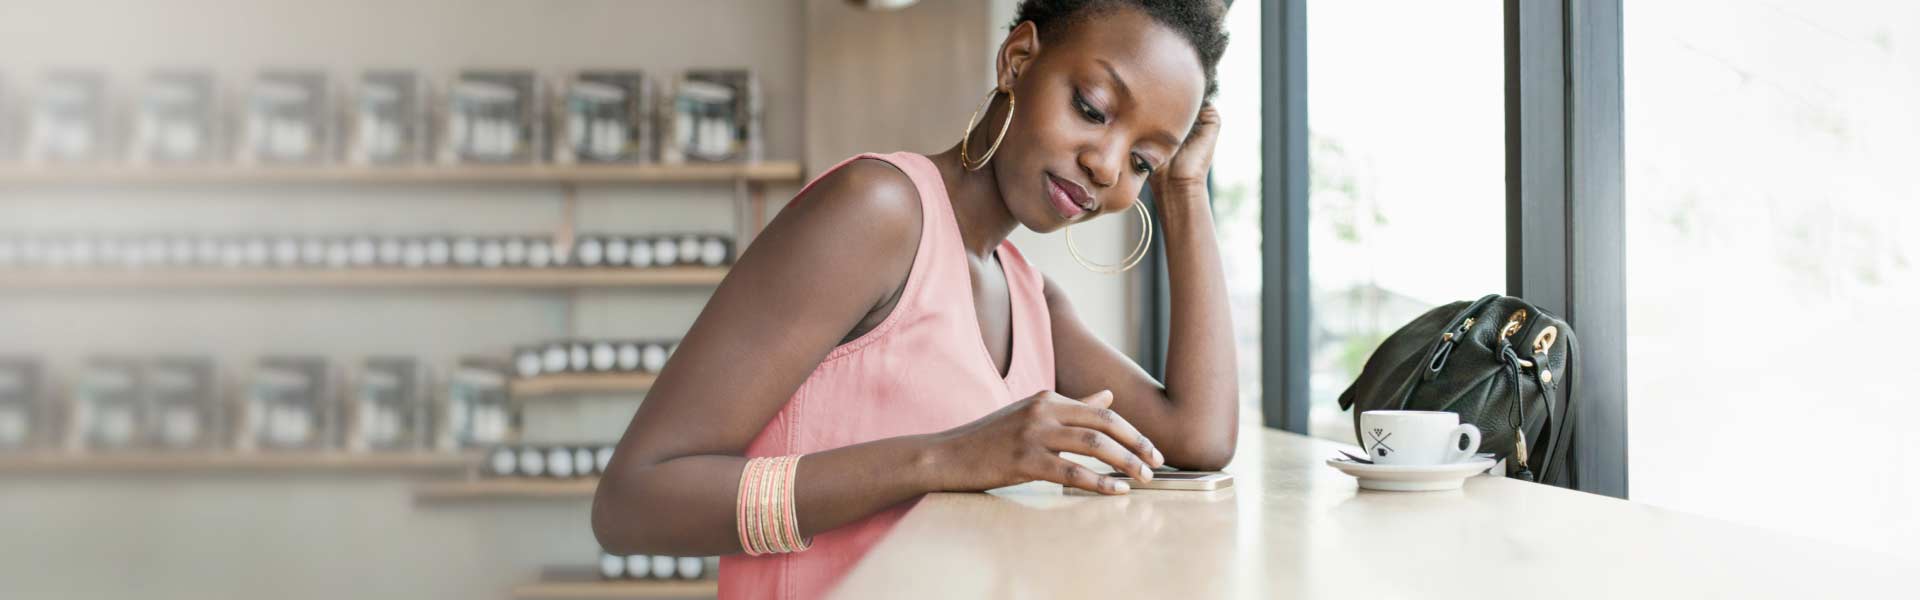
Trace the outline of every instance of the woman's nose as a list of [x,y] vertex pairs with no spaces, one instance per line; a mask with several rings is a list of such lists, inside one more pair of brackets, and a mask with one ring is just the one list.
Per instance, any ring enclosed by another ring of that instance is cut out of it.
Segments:
[[1112,187],[1117,184],[1119,169],[1117,157],[1109,156],[1113,153],[1104,149],[1091,149],[1080,154],[1079,163],[1088,176],[1091,184],[1098,188],[1104,189]]

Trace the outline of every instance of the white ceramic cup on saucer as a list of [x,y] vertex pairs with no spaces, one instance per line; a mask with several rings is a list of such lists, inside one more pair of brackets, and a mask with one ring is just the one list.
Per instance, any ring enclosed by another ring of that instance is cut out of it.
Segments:
[[1440,411],[1375,410],[1361,413],[1361,445],[1374,464],[1414,466],[1449,464],[1472,459],[1481,444],[1481,433],[1473,424],[1461,424],[1456,413]]

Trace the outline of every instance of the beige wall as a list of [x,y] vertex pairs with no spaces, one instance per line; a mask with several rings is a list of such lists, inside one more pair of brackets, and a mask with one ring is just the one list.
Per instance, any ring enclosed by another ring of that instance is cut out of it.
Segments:
[[[520,67],[633,66],[661,72],[700,66],[748,66],[759,72],[766,92],[768,156],[824,167],[828,158],[861,150],[942,150],[957,134],[988,81],[984,63],[1001,37],[1012,0],[995,0],[983,9],[967,0],[934,0],[897,15],[849,15],[839,0],[567,0],[335,0],[118,0],[64,1],[0,0],[0,70],[13,80],[51,66],[99,66],[126,82],[150,67],[212,67],[231,83],[264,66],[316,66],[344,75],[359,67]],[[543,565],[590,565],[595,553],[584,501],[415,505],[407,476],[339,475],[173,475],[132,478],[7,476],[0,488],[0,597],[140,598],[503,598],[512,584],[533,580]],[[0,299],[0,352],[46,355],[63,371],[87,353],[184,351],[213,354],[228,368],[269,352],[309,352],[346,362],[381,352],[421,356],[444,371],[462,353],[504,352],[512,344],[569,336],[677,336],[699,311],[708,290],[559,292],[362,290],[306,292],[10,293]],[[0,188],[0,230],[11,232],[530,233],[552,230],[562,221],[561,189],[547,185],[223,186]],[[726,186],[583,186],[577,215],[583,231],[732,231]],[[1130,348],[1125,280],[1084,272],[1067,259],[1061,240],[1021,233],[1014,238],[1042,268],[1064,284],[1102,337]],[[537,441],[608,440],[620,434],[635,404],[631,399],[597,398],[543,405],[528,415],[528,434]],[[873,79],[863,92],[822,104],[815,73],[858,79],[874,55],[858,48],[873,41],[934,46],[888,56],[891,80]],[[1105,222],[1089,230],[1090,251],[1117,258],[1133,235]],[[892,29],[895,18],[911,21],[911,36]],[[794,188],[778,185],[768,197],[784,200]],[[856,119],[862,113],[912,120]]]

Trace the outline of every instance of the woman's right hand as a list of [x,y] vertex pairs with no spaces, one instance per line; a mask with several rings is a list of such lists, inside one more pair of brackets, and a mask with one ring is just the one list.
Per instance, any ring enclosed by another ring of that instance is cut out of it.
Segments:
[[1164,464],[1164,457],[1149,440],[1110,408],[1114,397],[1109,390],[1077,400],[1046,391],[1013,403],[974,422],[933,436],[936,489],[943,491],[979,491],[1037,480],[1042,480],[1104,494],[1124,494],[1130,489],[1125,483],[1061,457],[1058,452],[1071,452],[1093,457],[1141,481],[1151,481],[1153,468]]

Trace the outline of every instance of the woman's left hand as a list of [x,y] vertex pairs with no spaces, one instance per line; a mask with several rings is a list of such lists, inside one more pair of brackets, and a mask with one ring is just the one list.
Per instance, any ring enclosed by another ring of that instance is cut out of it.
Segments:
[[1152,175],[1150,184],[1157,190],[1187,186],[1205,186],[1220,128],[1220,117],[1218,111],[1210,102],[1201,107],[1193,128],[1186,140],[1168,163]]

